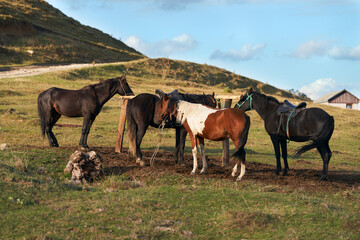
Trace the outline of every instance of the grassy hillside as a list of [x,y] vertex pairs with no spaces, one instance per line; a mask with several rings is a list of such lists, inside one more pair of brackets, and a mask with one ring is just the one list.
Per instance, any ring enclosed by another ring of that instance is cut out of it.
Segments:
[[102,62],[125,61],[144,58],[145,56],[116,39],[94,28],[83,25],[77,21],[65,15],[60,11],[42,0],[2,0],[0,3],[0,66],[58,63],[91,62]]
[[[121,107],[117,96],[107,103],[91,127],[88,144],[99,149],[105,162],[104,169],[107,174],[97,181],[89,184],[75,185],[68,182],[70,176],[62,172],[71,154],[76,150],[80,138],[81,128],[70,128],[55,126],[54,130],[60,145],[58,149],[49,148],[46,139],[41,138],[36,102],[39,93],[52,86],[73,89],[77,89],[89,84],[97,83],[100,78],[105,79],[120,75],[127,70],[128,81],[135,94],[146,92],[153,93],[157,87],[169,92],[176,87],[186,92],[200,92],[222,94],[225,90],[217,85],[204,85],[205,78],[199,79],[197,83],[165,77],[145,74],[148,68],[132,70],[136,66],[150,64],[152,69],[159,60],[141,61],[118,65],[112,65],[19,78],[0,79],[0,144],[6,142],[10,147],[0,153],[0,237],[4,239],[222,239],[360,239],[360,191],[359,182],[360,164],[359,157],[360,111],[349,110],[309,103],[309,107],[321,107],[335,117],[335,130],[330,144],[333,154],[329,168],[329,182],[323,183],[318,182],[322,167],[322,161],[316,150],[310,151],[298,159],[289,157],[291,171],[288,177],[274,176],[275,164],[272,143],[264,128],[262,119],[253,111],[247,112],[251,118],[251,126],[246,147],[248,168],[243,181],[237,184],[230,179],[231,167],[210,176],[189,176],[191,165],[190,159],[187,167],[174,167],[172,173],[159,169],[159,154],[155,162],[156,168],[135,166],[134,159],[126,164],[117,163],[128,157],[126,153],[118,154],[113,152]],[[159,129],[149,128],[143,140],[144,160],[148,162],[159,140]],[[210,159],[209,172],[221,161],[221,142],[206,141],[206,151]],[[175,138],[174,129],[163,131],[160,152],[168,151],[168,165],[172,162]],[[58,123],[81,125],[83,119],[62,117]],[[299,180],[296,185],[290,183],[291,179],[299,179],[308,169],[313,170],[308,179]],[[292,142],[287,146],[290,156],[302,143]],[[270,166],[268,170],[262,172],[252,168],[260,164]],[[192,159],[190,143],[186,143],[186,157]],[[355,181],[345,181],[343,176],[352,176]],[[235,88],[233,94],[241,94],[243,90]],[[268,183],[272,179],[278,179],[278,183]],[[124,148],[129,145],[125,136]],[[109,160],[110,155],[113,160],[112,166]]]
[[185,88],[191,86],[195,87],[206,86],[216,87],[217,91],[217,94],[234,94],[242,92],[243,89],[251,87],[263,93],[267,94],[276,95],[283,98],[291,98],[302,99],[297,96],[289,92],[247,77],[236,74],[227,70],[205,64],[199,64],[191,62],[182,61],[163,58],[159,58],[157,59],[147,59],[142,61],[130,62],[125,64],[127,73],[133,77],[146,78],[157,78],[165,85],[174,85],[174,81],[176,81],[178,87]]

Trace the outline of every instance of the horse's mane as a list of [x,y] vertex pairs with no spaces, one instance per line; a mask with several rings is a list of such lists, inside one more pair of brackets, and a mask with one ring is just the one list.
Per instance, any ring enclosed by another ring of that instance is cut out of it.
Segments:
[[181,93],[179,92],[180,95],[182,95],[183,99],[186,101],[193,103],[199,103],[207,105],[211,104],[212,105],[217,101],[211,99],[214,97],[211,95],[199,94],[201,95],[195,94],[189,94]]
[[118,80],[118,76],[117,78],[108,79],[104,80],[102,79],[97,83],[86,86],[87,87],[89,87],[94,88],[103,86],[110,85],[111,82],[115,80]]
[[280,104],[280,103],[275,97],[266,95],[261,93],[257,92],[260,96],[264,97],[268,100],[266,101],[273,101],[278,104]]

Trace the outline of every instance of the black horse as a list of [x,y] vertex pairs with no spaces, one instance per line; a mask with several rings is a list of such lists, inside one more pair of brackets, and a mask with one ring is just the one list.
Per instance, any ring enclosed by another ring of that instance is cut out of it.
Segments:
[[90,85],[78,90],[70,90],[52,87],[39,94],[37,101],[38,107],[38,112],[40,119],[40,123],[43,137],[47,134],[49,143],[51,147],[58,147],[59,145],[52,129],[55,124],[62,115],[69,117],[83,117],[82,133],[79,145],[85,149],[89,148],[87,144],[87,138],[92,124],[106,102],[117,93],[121,95],[134,95],[133,92],[127,82],[125,74],[121,77],[106,80],[98,84]]
[[[160,116],[159,112],[161,105],[160,99],[164,93],[160,90],[155,91],[159,96],[151,94],[145,93],[137,95],[136,97],[130,100],[127,106],[126,120],[127,122],[127,130],[129,141],[129,151],[135,156],[136,154],[136,162],[143,166],[145,164],[142,159],[142,153],[140,147],[143,137],[145,134],[148,127],[150,126],[158,128],[162,122]],[[184,127],[176,124],[175,121],[169,120],[165,122],[165,128],[176,128],[176,147],[175,162],[179,164],[183,163],[183,159],[185,143],[187,132]],[[212,107],[216,107],[216,101],[214,97],[214,93],[210,95],[183,94],[175,90],[167,95],[170,97],[194,103],[200,103]]]
[[276,98],[259,93],[250,88],[247,93],[243,96],[235,106],[242,110],[246,111],[254,109],[264,121],[265,129],[270,136],[274,147],[277,166],[276,173],[277,175],[281,171],[280,154],[280,145],[285,166],[283,174],[286,175],[289,169],[287,159],[287,140],[302,142],[312,140],[312,142],[302,147],[297,151],[296,156],[299,156],[310,149],[317,148],[323,160],[323,171],[321,180],[328,180],[328,166],[332,153],[329,147],[329,141],[332,135],[334,128],[334,118],[320,108],[307,108],[299,109],[299,107],[290,107],[289,113],[285,116],[280,113],[285,104],[279,102]]

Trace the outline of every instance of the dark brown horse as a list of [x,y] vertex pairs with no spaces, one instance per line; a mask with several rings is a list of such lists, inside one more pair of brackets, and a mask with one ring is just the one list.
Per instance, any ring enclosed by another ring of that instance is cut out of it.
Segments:
[[197,159],[197,154],[196,143],[199,143],[203,161],[203,166],[200,174],[205,174],[208,168],[205,154],[204,143],[204,138],[215,141],[221,141],[230,138],[235,145],[236,151],[233,155],[237,160],[232,172],[232,176],[235,177],[239,163],[241,164],[241,172],[237,179],[239,182],[245,173],[245,157],[246,153],[244,147],[247,141],[250,124],[250,118],[241,110],[232,108],[228,109],[217,109],[208,107],[201,104],[196,104],[170,98],[165,95],[162,99],[162,102],[160,110],[161,114],[161,119],[164,119],[170,115],[176,116],[177,121],[183,125],[189,134],[192,146],[193,162],[194,160],[193,169],[191,174],[195,174],[198,166]]
[[[161,105],[161,102],[159,96],[164,96],[166,94],[160,90],[156,90],[157,95],[145,93],[137,95],[137,96],[129,101],[127,108],[126,123],[127,121],[127,131],[129,139],[129,149],[132,154],[136,156],[136,162],[143,166],[146,163],[142,160],[141,143],[143,138],[149,126],[158,128],[161,124],[160,113],[156,114]],[[183,158],[185,145],[185,141],[187,133],[186,129],[180,124],[176,124],[170,120],[165,123],[165,128],[176,128],[176,145],[175,162],[179,164],[183,163]],[[214,92],[212,95],[202,94],[189,94],[181,93],[176,90],[167,94],[166,95],[174,98],[197,103],[201,103],[209,106],[216,107],[216,101],[214,97]]]
[[328,166],[332,153],[329,147],[329,141],[332,135],[334,128],[334,118],[320,108],[306,108],[298,112],[297,115],[291,118],[291,113],[295,112],[296,108],[292,109],[288,117],[283,118],[278,109],[284,104],[279,102],[276,98],[259,93],[250,88],[247,93],[243,96],[235,106],[244,111],[246,111],[254,109],[264,121],[265,125],[265,129],[270,136],[272,142],[274,147],[277,165],[276,174],[279,174],[281,170],[280,153],[280,145],[285,166],[283,175],[286,175],[289,168],[287,160],[287,140],[299,142],[303,142],[311,140],[312,142],[300,148],[296,154],[297,156],[313,148],[317,148],[323,160],[323,171],[321,180],[327,180],[328,176]]
[[121,95],[134,95],[126,80],[126,76],[124,75],[121,77],[106,80],[98,84],[90,85],[78,90],[70,90],[53,87],[39,94],[37,102],[38,106],[38,112],[40,119],[41,128],[43,136],[47,135],[49,143],[51,147],[58,147],[59,145],[52,129],[55,124],[62,115],[69,117],[83,117],[82,135],[79,144],[83,148],[88,149],[87,138],[92,124],[106,102],[110,99],[117,93]]

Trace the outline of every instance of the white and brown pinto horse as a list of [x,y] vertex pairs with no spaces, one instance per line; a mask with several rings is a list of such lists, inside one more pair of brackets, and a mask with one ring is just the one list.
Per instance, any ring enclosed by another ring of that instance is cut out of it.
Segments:
[[198,141],[202,155],[203,165],[202,169],[200,173],[205,174],[208,168],[204,146],[204,138],[215,141],[221,141],[230,138],[235,145],[236,151],[233,155],[237,160],[232,172],[232,176],[235,177],[239,163],[241,164],[241,172],[237,179],[239,182],[245,173],[245,157],[246,153],[244,147],[247,141],[250,124],[250,118],[242,111],[234,108],[226,109],[214,109],[201,104],[196,104],[170,98],[165,95],[162,99],[162,103],[160,111],[162,120],[163,119],[170,115],[173,115],[179,123],[183,125],[189,134],[192,146],[193,162],[193,169],[191,174],[195,174],[198,167],[196,142]]

